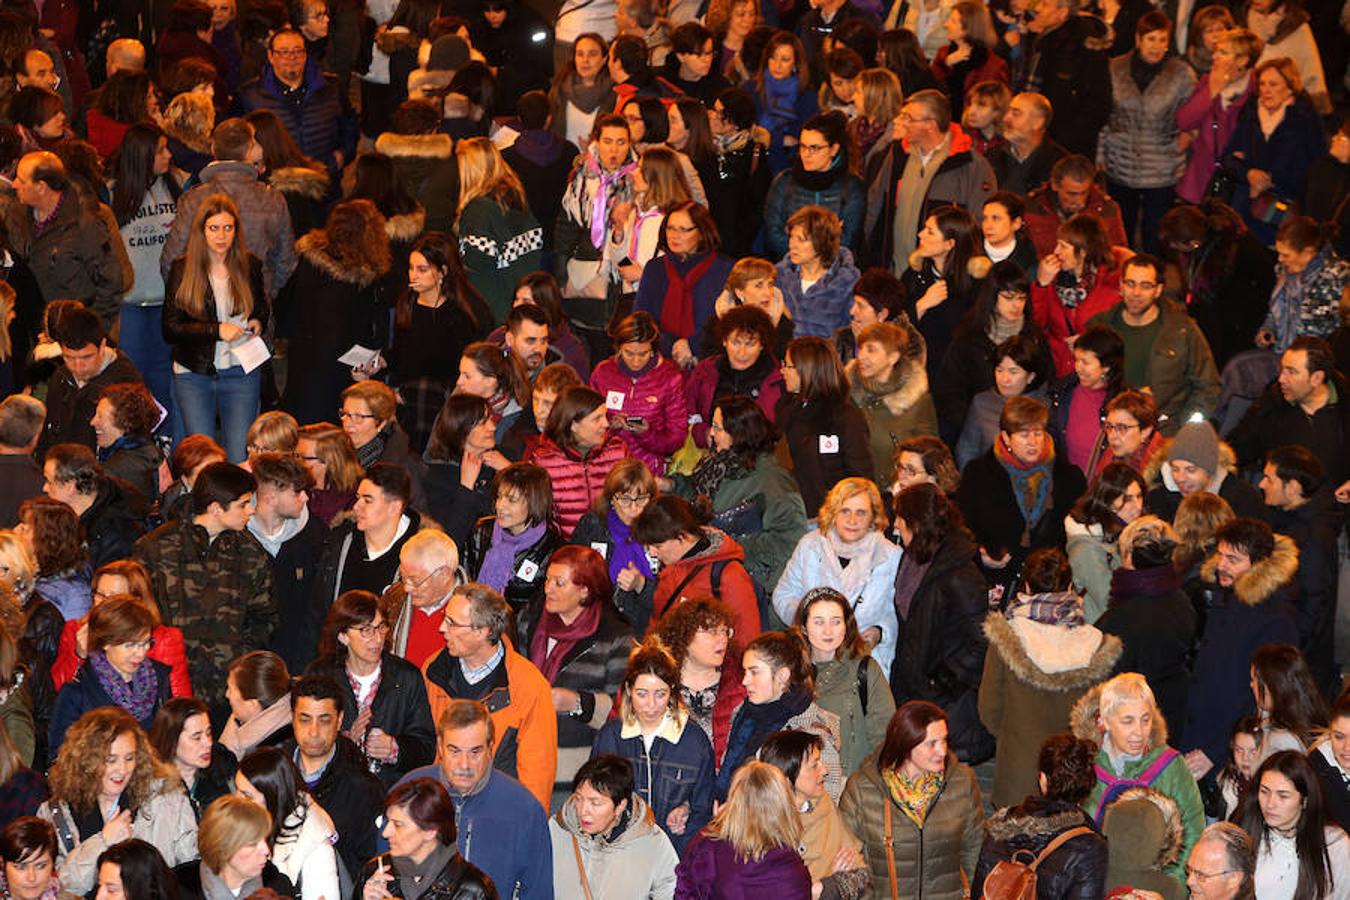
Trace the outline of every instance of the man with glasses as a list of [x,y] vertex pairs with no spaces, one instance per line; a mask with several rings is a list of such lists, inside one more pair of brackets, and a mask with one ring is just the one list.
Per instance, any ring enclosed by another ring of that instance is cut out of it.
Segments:
[[445,645],[440,629],[449,595],[456,583],[459,566],[459,551],[454,541],[440,530],[428,529],[410,537],[400,550],[398,582],[388,591],[386,609],[397,609],[390,646],[391,652],[419,668]]
[[1187,886],[1194,900],[1255,900],[1254,879],[1256,854],[1252,839],[1242,828],[1230,822],[1220,822],[1207,826],[1192,849],[1185,866]]
[[1220,397],[1220,378],[1209,345],[1198,325],[1177,303],[1162,298],[1164,267],[1160,259],[1147,254],[1137,254],[1124,262],[1120,284],[1121,302],[1092,318],[1092,323],[1107,326],[1121,336],[1125,349],[1123,370],[1127,387],[1140,390],[1147,389],[1155,399],[1159,416],[1159,430],[1165,436],[1173,436],[1186,422],[1206,420],[1214,413]]

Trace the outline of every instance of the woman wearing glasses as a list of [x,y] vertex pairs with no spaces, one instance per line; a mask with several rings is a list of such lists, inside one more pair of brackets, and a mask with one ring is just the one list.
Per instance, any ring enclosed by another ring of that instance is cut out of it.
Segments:
[[370,769],[390,787],[408,772],[432,762],[435,755],[436,739],[423,678],[416,666],[385,649],[389,625],[381,610],[378,597],[368,591],[354,590],[342,593],[330,609],[322,629],[316,661],[309,667],[308,674],[330,676],[342,694],[344,734],[359,747],[370,765]]
[[695,350],[708,320],[716,318],[716,303],[732,267],[732,261],[719,252],[720,240],[716,224],[707,208],[698,202],[688,200],[671,205],[659,227],[657,249],[665,252],[645,265],[637,290],[636,309],[654,316],[660,327],[660,346],[684,369],[695,363]]
[[645,634],[652,614],[654,593],[657,580],[645,548],[633,538],[631,528],[638,516],[659,492],[655,477],[640,459],[630,457],[619,462],[606,478],[603,490],[592,509],[583,516],[572,536],[571,544],[596,549],[607,562],[610,579],[614,586],[614,604],[631,625],[635,634]]
[[158,622],[157,617],[133,596],[121,595],[98,606],[89,617],[88,640],[88,657],[58,694],[50,725],[49,752],[54,759],[70,726],[86,712],[97,707],[116,705],[126,710],[145,728],[149,727],[159,707],[172,696],[169,666],[147,656],[153,644],[152,633]]
[[843,226],[842,243],[851,250],[857,249],[865,215],[866,189],[854,169],[847,120],[842,112],[832,111],[813,116],[802,126],[796,157],[790,168],[778,174],[771,185],[765,203],[765,233],[766,251],[772,259],[782,258],[789,250],[788,221],[797,210],[809,205],[826,209],[838,216]]
[[394,463],[403,467],[412,478],[412,508],[424,509],[422,480],[426,471],[420,456],[412,450],[408,436],[396,419],[397,397],[392,389],[381,382],[367,379],[348,386],[341,394],[341,405],[338,415],[342,428],[351,439],[361,467],[366,469],[378,462]]

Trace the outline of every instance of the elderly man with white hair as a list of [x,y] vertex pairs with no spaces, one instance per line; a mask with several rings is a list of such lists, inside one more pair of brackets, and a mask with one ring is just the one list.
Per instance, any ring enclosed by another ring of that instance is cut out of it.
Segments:
[[1191,897],[1200,900],[1255,900],[1254,877],[1256,854],[1252,839],[1241,827],[1229,822],[1218,822],[1207,827],[1193,848],[1185,865],[1186,881]]
[[419,668],[433,655],[445,647],[440,629],[446,606],[453,589],[464,580],[461,576],[459,552],[454,540],[438,529],[426,529],[410,537],[403,546],[399,555],[399,581],[386,592],[386,608],[399,610],[391,626],[390,650]]

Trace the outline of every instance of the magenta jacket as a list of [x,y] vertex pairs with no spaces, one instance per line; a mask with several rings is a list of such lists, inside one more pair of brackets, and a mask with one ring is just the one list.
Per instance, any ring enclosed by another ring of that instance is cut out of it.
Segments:
[[[720,353],[715,356],[703,359],[698,363],[686,381],[685,390],[691,422],[691,432],[696,444],[705,449],[708,445],[707,433],[711,418],[714,398],[720,377],[718,362],[726,357]],[[772,423],[776,420],[775,406],[786,388],[779,366],[775,361],[756,390],[753,397]]]
[[1209,98],[1209,73],[1198,79],[1193,95],[1176,111],[1177,126],[1183,131],[1195,131],[1196,135],[1185,171],[1175,190],[1184,201],[1194,204],[1200,202],[1213,175],[1216,162],[1221,156],[1236,126],[1239,114],[1254,92],[1255,79],[1249,75],[1247,89],[1224,111],[1219,97]]
[[605,479],[615,464],[628,455],[626,444],[612,431],[603,444],[595,448],[583,459],[574,452],[560,447],[544,433],[528,450],[525,461],[536,464],[546,470],[552,483],[555,519],[564,538],[569,539],[581,517],[588,511],[602,491]]
[[627,446],[630,454],[643,462],[654,475],[664,475],[668,457],[682,446],[688,432],[688,407],[685,394],[683,374],[672,361],[657,354],[639,373],[634,373],[615,357],[604,360],[592,371],[590,386],[603,396],[612,421],[629,417],[641,417],[647,424],[647,430],[641,434],[617,428],[617,433]]

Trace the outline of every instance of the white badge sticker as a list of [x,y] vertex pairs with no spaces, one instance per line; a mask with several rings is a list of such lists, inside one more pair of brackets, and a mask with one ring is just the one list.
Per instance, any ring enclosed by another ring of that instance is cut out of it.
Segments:
[[532,582],[538,573],[539,567],[537,563],[529,560],[524,560],[518,570],[517,575],[520,579],[528,582]]
[[819,437],[819,453],[824,454],[837,454],[839,451],[839,435],[821,434]]
[[607,558],[608,546],[605,542],[592,542],[589,546],[603,557],[601,558]]
[[621,411],[624,405],[625,396],[624,392],[615,390],[607,391],[606,402],[606,409],[613,411]]

